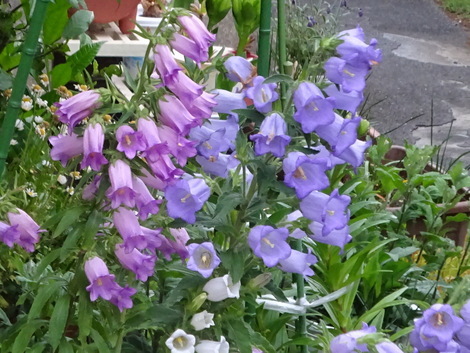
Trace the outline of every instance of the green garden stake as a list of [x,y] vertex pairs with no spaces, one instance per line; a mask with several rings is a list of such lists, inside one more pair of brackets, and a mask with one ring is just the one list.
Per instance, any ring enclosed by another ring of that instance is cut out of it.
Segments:
[[265,77],[269,76],[270,64],[271,43],[270,39],[271,33],[271,0],[261,0],[260,21],[259,37],[258,50],[258,75]]
[[40,34],[45,20],[45,16],[47,8],[51,0],[37,0],[33,13],[30,20],[30,27],[26,35],[21,58],[13,84],[11,96],[8,103],[4,120],[0,132],[0,181],[4,171],[10,143],[14,132],[15,124],[19,111],[21,107],[21,103],[29,74],[36,51]]
[[[287,61],[286,46],[286,29],[285,25],[286,21],[285,10],[285,0],[277,0],[278,14],[278,31],[277,35],[278,39],[278,61],[279,71],[281,74],[285,74],[284,69],[284,65]],[[286,87],[285,83],[281,82],[281,97],[282,109],[285,110],[286,98]]]

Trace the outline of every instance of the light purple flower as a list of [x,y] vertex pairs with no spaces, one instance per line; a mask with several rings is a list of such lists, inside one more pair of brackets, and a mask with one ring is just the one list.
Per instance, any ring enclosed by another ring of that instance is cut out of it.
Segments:
[[103,127],[99,124],[94,124],[92,123],[87,126],[84,133],[83,143],[84,149],[84,155],[83,159],[81,163],[81,168],[84,169],[88,167],[96,171],[100,171],[102,165],[108,164],[108,160],[103,156],[104,134]]
[[156,200],[149,191],[147,187],[143,181],[139,178],[134,176],[132,180],[133,182],[133,188],[137,194],[135,200],[136,205],[139,211],[139,218],[142,220],[146,220],[150,214],[157,214],[159,211],[159,206],[162,202],[162,200]]
[[470,300],[468,300],[462,307],[460,311],[460,314],[461,316],[465,322],[470,324]]
[[147,186],[157,190],[163,191],[169,183],[162,180],[158,177],[154,175],[146,169],[144,167],[140,170],[143,175],[139,177]]
[[371,140],[367,141],[356,140],[354,143],[345,149],[340,153],[334,153],[335,156],[341,159],[350,164],[355,168],[356,168],[363,164],[365,156],[365,151],[371,146],[372,142]]
[[[46,230],[41,230],[39,225],[24,211],[18,208],[17,207],[16,212],[9,212],[7,215],[10,225],[15,228],[14,232],[17,232],[19,236],[15,240],[16,243],[23,248],[28,252],[34,252],[34,244],[39,243],[39,233],[44,232]],[[11,239],[12,235],[10,232],[14,230],[11,228],[8,234],[3,237]]]
[[343,119],[340,115],[335,114],[335,118],[334,122],[328,125],[322,126],[317,127],[316,132],[318,136],[328,142],[334,155],[338,156],[357,141],[357,131],[359,126],[362,119],[360,117],[356,117],[351,119]]
[[85,273],[90,284],[86,289],[90,294],[90,300],[93,301],[97,300],[99,296],[104,299],[109,301],[116,293],[121,288],[115,281],[115,276],[109,273],[109,271],[106,265],[102,259],[98,257],[94,257],[85,261]]
[[272,103],[278,99],[279,97],[278,93],[276,92],[277,84],[275,83],[264,84],[265,78],[261,76],[256,76],[253,81],[253,86],[249,87],[246,91],[246,96],[251,99],[252,99],[255,107],[259,112],[266,113],[270,112],[272,109]]
[[351,331],[340,335],[336,337],[331,341],[330,346],[331,353],[352,353],[358,351],[367,352],[368,350],[366,344],[360,344],[356,341],[362,337],[376,332],[376,328],[372,326],[369,328],[367,324],[363,323],[363,328],[360,330]]
[[338,230],[343,228],[348,224],[349,218],[349,212],[348,207],[352,198],[346,195],[340,195],[337,189],[336,189],[329,195],[316,191],[312,192],[300,202],[300,208],[304,216],[305,217],[313,221],[322,223],[323,225],[322,235],[325,236],[329,234],[332,230]]
[[250,136],[250,140],[255,142],[254,150],[256,155],[263,155],[271,152],[275,157],[282,158],[284,155],[286,146],[290,143],[291,139],[287,134],[287,126],[283,118],[278,113],[273,113],[265,118],[261,124],[259,133]]
[[117,150],[124,153],[128,159],[133,159],[136,155],[138,151],[144,151],[146,148],[146,142],[142,131],[135,131],[132,127],[125,125],[119,127],[116,131],[116,138],[118,142]]
[[303,253],[296,250],[292,250],[290,256],[287,258],[279,261],[279,266],[281,270],[285,272],[302,274],[304,276],[310,276],[314,275],[314,273],[310,266],[314,264],[318,261],[316,257],[309,252],[307,253]]
[[58,108],[55,112],[59,119],[63,123],[69,125],[69,134],[77,124],[87,117],[89,117],[93,112],[99,105],[98,101],[100,97],[98,93],[92,90],[88,90],[80,93],[64,101],[53,104]]
[[197,16],[191,14],[188,16],[179,16],[178,19],[179,22],[186,32],[189,38],[195,42],[202,50],[207,50],[212,44],[216,39],[216,35],[209,32],[204,24]]
[[129,309],[133,307],[133,303],[131,298],[129,298],[137,292],[137,289],[127,286],[123,288],[118,289],[113,297],[111,297],[110,302],[117,306],[118,308],[121,312],[125,309]]
[[189,257],[189,253],[187,249],[186,244],[189,240],[190,238],[188,232],[183,228],[174,229],[176,228],[170,228],[169,230],[171,235],[172,235],[174,239],[175,240],[170,242],[173,246],[173,247],[176,252],[180,257],[183,260]]
[[294,97],[293,99],[296,111],[293,117],[295,121],[301,124],[302,130],[305,133],[312,133],[318,126],[327,125],[334,121],[334,114],[333,110],[334,106],[334,98],[329,97],[325,98],[319,88],[312,83],[306,82],[302,82],[294,93]]
[[343,40],[343,43],[339,44],[336,50],[341,56],[341,58],[351,63],[364,64],[374,64],[382,61],[382,54],[380,49],[376,49],[377,41],[376,39],[372,39],[369,45],[362,40],[356,37],[352,36],[344,36],[339,39]]
[[115,254],[123,267],[135,273],[138,280],[145,282],[147,281],[148,277],[152,276],[154,272],[156,257],[155,255],[146,255],[135,249],[128,253],[124,249],[123,244],[117,244],[115,248]]
[[333,84],[324,89],[328,96],[334,98],[335,100],[334,104],[334,108],[338,109],[345,110],[355,113],[358,107],[364,99],[364,95],[362,91],[351,91],[348,93],[344,92],[341,88],[339,89]]
[[225,152],[230,149],[235,151],[235,140],[239,129],[239,125],[236,118],[233,116],[229,116],[226,120],[216,119],[208,119],[202,126],[193,128],[190,132],[190,138],[197,143],[197,150],[199,154],[207,158],[218,156],[219,152]]
[[345,245],[351,241],[352,237],[349,233],[349,227],[347,226],[339,229],[335,229],[331,230],[327,233],[323,232],[325,227],[323,223],[313,221],[309,226],[310,231],[311,230],[313,234],[308,236],[314,241],[339,247],[339,248],[343,249]]
[[60,161],[65,168],[68,160],[83,153],[83,138],[77,136],[77,135],[73,133],[70,135],[66,135],[50,136],[49,141],[53,147],[52,148],[50,153],[51,159],[56,161]]
[[358,25],[356,28],[348,30],[341,31],[337,36],[339,38],[343,38],[346,36],[350,36],[358,39],[362,41],[365,41],[365,34],[362,28]]
[[157,44],[154,50],[154,55],[155,69],[158,73],[158,74],[164,85],[173,84],[177,78],[178,72],[182,70],[182,69],[177,63],[175,59],[168,46],[163,44]]
[[203,92],[204,86],[200,85],[196,83],[192,80],[185,74],[183,72],[179,71],[176,76],[176,79],[172,82],[168,83],[167,86],[185,105],[190,104],[194,100],[198,98]]
[[336,57],[331,57],[325,64],[324,69],[325,67],[326,77],[332,82],[341,85],[343,91],[347,93],[353,91],[357,91],[359,92],[364,90],[366,82],[366,76],[369,71],[369,67],[368,64],[360,63],[353,65],[347,61]]
[[213,107],[217,105],[217,103],[213,97],[215,95],[205,92],[203,92],[199,97],[190,102],[192,104],[185,104],[186,107],[189,113],[197,119],[195,123],[196,126],[201,124],[204,119],[209,119],[211,116]]
[[111,201],[111,207],[116,208],[123,204],[129,207],[135,207],[135,198],[137,194],[133,188],[132,179],[132,174],[129,165],[121,160],[118,160],[109,167],[109,176],[111,183],[110,188],[106,191],[106,195]]
[[176,167],[168,154],[163,154],[159,155],[153,155],[152,160],[148,160],[147,162],[155,176],[165,182],[170,182],[170,183],[183,174],[184,174],[184,171]]
[[166,142],[162,141],[157,126],[153,120],[149,118],[140,118],[137,122],[138,131],[143,135],[146,146],[145,150],[142,154],[142,156],[151,162],[155,162],[159,160],[162,155],[168,153],[169,149]]
[[175,157],[177,161],[180,166],[185,166],[188,158],[193,157],[197,154],[196,147],[195,149],[196,142],[188,140],[183,136],[168,126],[163,125],[158,127],[158,133],[161,139],[167,144],[169,153]]
[[124,248],[127,253],[129,253],[135,248],[140,250],[145,249],[149,245],[149,241],[148,237],[144,234],[142,228],[139,223],[136,215],[131,210],[120,207],[113,215],[113,221],[114,225],[123,239],[124,241]]
[[172,47],[183,55],[193,60],[198,63],[206,61],[209,59],[208,52],[208,48],[200,47],[196,42],[189,38],[178,33],[174,33],[172,39],[170,40],[170,44]]
[[189,254],[189,259],[187,263],[188,269],[199,272],[205,279],[211,276],[214,270],[221,262],[216,252],[212,243],[208,242],[205,242],[200,244],[191,244],[187,247]]
[[284,179],[285,184],[295,189],[297,197],[301,199],[307,196],[311,192],[315,190],[322,190],[329,186],[329,179],[325,173],[328,168],[328,160],[324,158],[312,158],[300,152],[290,152],[284,160],[283,163],[283,170],[285,174]]
[[291,254],[291,249],[286,240],[289,235],[289,232],[287,228],[280,228],[276,229],[270,226],[256,226],[250,230],[248,237],[248,243],[255,255],[263,260],[264,264],[268,267],[274,267],[280,262],[278,261],[287,259]]
[[243,93],[236,93],[221,89],[218,89],[211,92],[211,93],[215,94],[214,99],[216,101],[217,105],[213,107],[213,111],[215,112],[227,114],[235,114],[231,111],[239,109],[246,109],[247,107],[246,103],[244,99],[245,97]]
[[201,165],[204,172],[210,175],[215,176],[219,176],[225,178],[227,178],[229,170],[231,170],[238,166],[240,162],[235,158],[231,155],[219,153],[217,157],[210,156],[208,159],[202,156],[197,156],[196,161]]
[[93,178],[92,182],[83,188],[82,197],[84,200],[91,200],[95,197],[100,185],[102,177],[102,175],[95,175]]
[[180,100],[174,96],[169,95],[165,95],[158,103],[160,110],[161,115],[160,119],[163,124],[169,126],[182,135],[186,135],[192,127],[200,125],[201,120],[190,114],[187,108],[182,104]]
[[10,248],[12,248],[14,244],[18,241],[20,235],[18,231],[18,226],[12,226],[8,224],[1,222],[0,223],[0,241],[7,245]]
[[257,75],[257,70],[249,61],[244,58],[237,56],[232,56],[225,61],[224,66],[227,71],[227,77],[232,81],[236,82],[240,82],[245,85],[251,82],[253,78]]
[[403,353],[403,352],[395,343],[388,341],[384,341],[379,343],[374,347],[377,349],[378,353]]
[[196,221],[195,213],[201,209],[204,204],[208,199],[210,195],[210,189],[203,179],[194,178],[189,180],[183,179],[179,179],[173,185],[169,185],[165,190],[165,197],[167,201],[167,207],[168,215],[173,218],[180,218],[189,223],[192,224]]

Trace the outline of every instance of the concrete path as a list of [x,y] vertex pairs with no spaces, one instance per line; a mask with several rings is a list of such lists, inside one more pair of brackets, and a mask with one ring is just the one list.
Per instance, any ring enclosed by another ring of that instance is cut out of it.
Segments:
[[[377,38],[383,51],[383,62],[375,68],[368,82],[369,104],[386,99],[371,109],[369,117],[374,127],[382,133],[396,129],[388,135],[398,144],[405,140],[421,145],[431,143],[431,115],[433,115],[433,143],[438,144],[447,139],[452,120],[452,130],[445,156],[455,158],[465,152],[470,151],[470,33],[453,21],[431,0],[347,0],[350,11],[340,22],[342,29],[351,28],[360,23],[368,36]],[[421,114],[422,116],[395,129],[412,117]],[[465,163],[470,165],[470,154],[464,157]],[[357,13],[360,7],[364,15],[360,18]]]

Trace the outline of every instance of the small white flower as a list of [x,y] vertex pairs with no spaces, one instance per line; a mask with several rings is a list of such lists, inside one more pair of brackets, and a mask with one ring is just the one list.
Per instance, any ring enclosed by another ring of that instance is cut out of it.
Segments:
[[45,86],[49,85],[49,79],[47,74],[42,74],[40,75],[39,76],[40,82]]
[[18,143],[18,141],[14,139],[11,139],[10,144],[12,146],[19,144]]
[[193,316],[190,323],[194,328],[197,331],[204,330],[202,329],[208,328],[215,325],[213,320],[214,314],[210,313],[209,313],[205,310],[202,312],[198,313],[194,315]]
[[51,162],[47,160],[42,160],[42,162],[41,162],[43,166],[48,167],[52,166],[51,165]]
[[72,196],[73,194],[74,196],[74,192],[75,192],[73,187],[67,187],[66,190],[67,193]]
[[87,91],[89,89],[87,85],[74,84],[74,88],[78,91],[80,92]]
[[74,180],[79,180],[81,179],[81,175],[79,171],[74,171],[69,174]]
[[25,120],[27,123],[31,123],[33,121],[33,117],[31,116],[27,117],[26,116]]
[[171,350],[171,353],[194,353],[195,348],[194,347],[196,341],[195,336],[186,334],[186,332],[178,328],[165,342],[166,346]]
[[31,198],[37,197],[38,194],[32,189],[31,188],[27,188],[25,191],[28,196],[33,197]]
[[35,102],[38,106],[46,108],[48,107],[48,102],[45,100],[40,98],[36,98]]
[[223,336],[221,336],[220,342],[215,341],[203,340],[195,347],[196,353],[228,353],[229,351],[229,344]]
[[24,95],[21,102],[21,107],[24,111],[28,111],[32,109],[33,105],[33,102],[30,96]]
[[17,119],[15,123],[15,127],[20,131],[23,131],[24,129],[24,124],[22,120],[18,119]]
[[42,88],[42,87],[36,84],[33,84],[31,87],[31,89],[34,95],[36,96],[40,96],[44,94],[45,92]]
[[66,184],[67,182],[67,178],[63,175],[59,175],[57,179],[58,182],[62,185]]
[[46,135],[46,130],[44,126],[40,125],[38,125],[37,127],[36,125],[35,132],[41,137],[39,138],[44,139]]
[[34,116],[34,121],[39,124],[43,122],[45,120],[40,116]]
[[240,282],[233,284],[230,275],[225,275],[221,277],[214,278],[208,281],[203,288],[203,289],[208,295],[207,299],[214,302],[218,302],[224,300],[228,298],[239,298],[239,291],[241,286]]

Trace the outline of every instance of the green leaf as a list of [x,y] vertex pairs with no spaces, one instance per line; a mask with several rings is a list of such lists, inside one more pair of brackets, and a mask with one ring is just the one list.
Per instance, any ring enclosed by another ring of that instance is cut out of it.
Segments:
[[79,10],[73,14],[70,18],[64,29],[63,34],[64,39],[72,39],[78,37],[80,34],[85,32],[88,28],[90,24],[93,20],[94,16],[92,11],[84,10]]
[[62,337],[67,322],[69,310],[70,300],[71,299],[69,295],[65,295],[60,297],[56,303],[52,314],[49,326],[49,341],[54,350],[58,347]]
[[80,290],[79,300],[78,305],[78,319],[79,335],[79,339],[82,340],[86,339],[90,334],[92,323],[92,315],[93,317],[92,308],[89,300],[89,296],[87,292],[83,290]]
[[96,42],[98,43],[89,44],[82,46],[78,51],[73,54],[67,59],[67,63],[71,65],[73,74],[79,73],[84,70],[87,66],[91,64],[93,60],[98,53],[100,49],[104,42]]
[[77,223],[77,221],[81,215],[85,210],[83,207],[76,207],[70,209],[65,212],[63,216],[58,225],[53,233],[52,237],[54,238],[60,235],[66,230],[73,224]]
[[11,88],[13,84],[13,77],[6,72],[0,68],[0,90],[5,90]]
[[4,311],[0,308],[0,319],[3,323],[3,324],[7,326],[11,326],[12,325],[8,317]]
[[60,249],[55,249],[46,255],[41,261],[37,267],[36,270],[35,279],[39,279],[42,274],[47,267],[48,266],[56,259],[57,259],[60,253]]
[[91,336],[97,348],[100,353],[109,353],[111,352],[107,343],[106,342],[97,330],[93,329],[91,331]]
[[64,338],[63,338],[58,348],[58,352],[61,353],[74,353],[73,345],[68,341]]
[[387,253],[393,261],[398,261],[400,258],[405,257],[412,254],[421,248],[411,246],[409,247],[404,248],[398,247],[393,249],[389,252]]
[[70,7],[69,1],[65,0],[56,0],[50,4],[47,10],[46,17],[47,20],[45,21],[43,29],[43,36],[44,44],[49,45],[60,39],[63,31],[68,21],[69,21],[68,10]]
[[89,216],[87,221],[83,232],[84,236],[83,249],[88,250],[92,246],[93,246],[95,241],[95,237],[98,231],[100,226],[104,221],[104,219],[99,211],[94,210]]
[[52,69],[50,75],[51,75],[52,87],[55,88],[64,85],[69,82],[72,78],[72,66],[68,63],[64,63],[56,66]]
[[61,282],[52,282],[41,286],[39,290],[29,311],[28,318],[28,322],[38,317],[46,304],[51,298],[57,292],[61,286]]
[[470,220],[470,218],[467,214],[463,213],[459,213],[459,214],[452,216],[447,216],[446,219],[446,223],[449,222],[461,222]]
[[233,283],[238,283],[244,274],[245,256],[244,252],[241,251],[237,252],[229,250],[228,252],[219,253],[223,265],[230,273],[231,278]]
[[23,327],[16,338],[12,349],[12,353],[24,353],[29,344],[31,338],[34,333],[42,324],[42,320],[36,320],[29,322]]
[[276,353],[276,351],[266,338],[259,333],[254,331],[242,318],[232,318],[227,320],[227,324],[229,335],[235,343],[240,353],[252,353],[252,345],[262,349],[265,353]]
[[280,82],[284,82],[290,84],[291,84],[294,82],[292,78],[290,76],[282,74],[276,74],[269,77],[263,81],[263,84],[276,83]]

